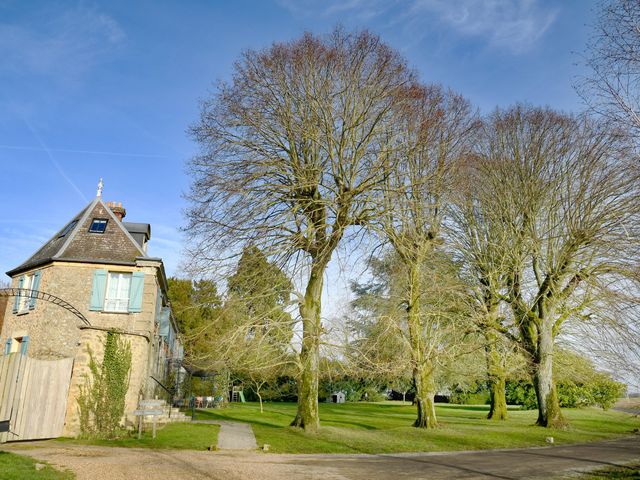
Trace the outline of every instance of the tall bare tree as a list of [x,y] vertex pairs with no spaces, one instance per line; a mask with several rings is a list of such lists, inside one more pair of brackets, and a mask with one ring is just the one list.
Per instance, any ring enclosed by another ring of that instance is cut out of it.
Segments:
[[415,427],[432,428],[437,426],[433,399],[435,394],[435,361],[430,352],[436,352],[430,332],[434,331],[430,315],[425,315],[421,308],[424,277],[421,270],[439,242],[443,216],[448,204],[454,176],[453,170],[457,162],[471,151],[473,133],[477,122],[469,102],[461,96],[437,86],[411,86],[397,106],[397,144],[394,152],[396,167],[390,169],[381,193],[384,204],[384,214],[380,217],[378,227],[385,240],[389,242],[406,268],[407,279],[405,296],[406,318],[410,343],[411,363],[416,391],[417,416]]
[[560,410],[553,380],[554,343],[567,321],[591,316],[600,305],[598,299],[607,292],[624,289],[636,273],[638,263],[640,186],[629,144],[626,139],[603,124],[584,117],[572,117],[546,109],[517,106],[505,111],[497,111],[487,120],[476,163],[479,186],[476,200],[492,220],[492,236],[480,239],[499,252],[506,286],[499,296],[510,305],[514,319],[513,336],[526,354],[537,395],[539,414],[536,424],[551,427],[565,424]]
[[491,405],[488,419],[503,420],[507,418],[506,390],[506,381],[509,360],[512,348],[510,340],[501,334],[508,332],[502,296],[505,285],[506,260],[508,252],[504,247],[510,239],[504,237],[510,233],[505,229],[501,218],[496,216],[491,203],[480,200],[484,189],[481,172],[474,163],[475,157],[469,157],[460,163],[455,191],[455,205],[451,210],[451,222],[447,224],[447,243],[463,266],[463,274],[473,293],[475,303],[474,322],[480,335],[484,337]]
[[[415,368],[412,333],[408,325],[407,294],[409,279],[408,268],[395,251],[390,250],[381,259],[373,258],[369,261],[371,280],[364,283],[354,283],[352,288],[356,296],[352,304],[355,314],[351,322],[353,336],[346,355],[354,372],[386,380],[389,386],[398,386],[410,380],[415,389]],[[469,335],[470,301],[466,286],[459,275],[459,266],[440,248],[431,253],[420,268],[421,275],[420,284],[420,330],[422,349],[418,353],[426,359],[424,363],[434,394],[439,387],[449,387],[453,383],[475,382],[477,376],[467,361],[473,362],[469,353],[477,352],[479,348],[476,335]],[[430,418],[431,426],[436,426],[435,412]]]
[[597,16],[585,54],[585,62],[590,72],[577,85],[578,91],[587,104],[596,112],[633,132],[637,143],[640,139],[640,3],[636,0],[603,0],[598,5]]
[[269,255],[304,262],[307,274],[303,293],[299,303],[302,337],[298,360],[298,410],[292,425],[312,431],[319,427],[317,398],[323,276],[333,253],[350,229],[367,223],[376,210],[368,196],[385,178],[389,165],[387,151],[391,146],[395,96],[414,80],[402,57],[368,32],[350,34],[338,29],[330,36],[320,37],[308,34],[293,42],[275,44],[266,50],[245,52],[235,65],[232,82],[220,84],[216,93],[203,102],[200,120],[190,131],[202,152],[191,161],[192,184],[187,230],[193,242],[192,257],[200,266],[211,268],[219,256],[236,252],[248,241],[252,241]]

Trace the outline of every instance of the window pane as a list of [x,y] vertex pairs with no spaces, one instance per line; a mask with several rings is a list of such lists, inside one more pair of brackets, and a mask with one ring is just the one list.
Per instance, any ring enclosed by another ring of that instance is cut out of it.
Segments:
[[121,274],[120,282],[120,286],[118,298],[122,300],[128,300],[129,296],[130,287],[131,279],[131,274]]
[[131,274],[127,273],[109,272],[109,282],[106,294],[105,305],[105,311],[120,312],[128,312],[129,297],[129,293],[131,281]]
[[94,218],[90,227],[89,232],[96,233],[102,233],[106,230],[107,220],[105,219],[96,219]]
[[108,288],[107,295],[106,294],[107,299],[112,299],[117,297],[118,282],[119,278],[118,274],[116,273],[109,273],[109,284]]
[[66,236],[75,226],[78,222],[77,220],[74,220],[68,224],[62,231],[59,236],[59,238]]

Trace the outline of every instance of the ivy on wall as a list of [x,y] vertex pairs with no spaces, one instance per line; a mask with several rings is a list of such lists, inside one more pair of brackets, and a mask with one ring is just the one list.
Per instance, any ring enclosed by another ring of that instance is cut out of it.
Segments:
[[85,383],[81,386],[77,401],[79,409],[81,434],[86,437],[115,438],[118,434],[125,408],[125,398],[128,390],[132,356],[130,343],[123,339],[120,334],[114,331],[109,331],[106,336],[104,346],[104,355],[101,362],[97,361],[91,349],[89,349],[90,360],[89,365],[91,375],[85,375]]

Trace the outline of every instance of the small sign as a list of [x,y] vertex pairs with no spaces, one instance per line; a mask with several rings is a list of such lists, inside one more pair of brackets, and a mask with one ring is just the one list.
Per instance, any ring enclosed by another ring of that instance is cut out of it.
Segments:
[[161,415],[164,413],[163,410],[136,410],[132,413],[136,416],[157,415]]
[[139,402],[139,406],[144,407],[149,407],[162,406],[164,402],[163,400],[143,400]]

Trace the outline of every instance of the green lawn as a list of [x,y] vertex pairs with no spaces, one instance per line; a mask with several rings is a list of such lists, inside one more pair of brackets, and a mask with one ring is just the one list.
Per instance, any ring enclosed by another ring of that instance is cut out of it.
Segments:
[[[0,479],[5,480],[71,480],[75,478],[74,474],[70,472],[63,472],[55,469],[43,462],[35,460],[29,457],[2,451],[0,451]],[[36,462],[45,466],[40,470],[35,469]]]
[[415,407],[400,402],[328,404],[320,404],[321,431],[316,434],[308,434],[298,429],[287,427],[295,415],[296,405],[292,403],[276,403],[265,404],[265,410],[262,415],[257,404],[234,404],[224,409],[197,410],[197,419],[217,419],[247,422],[251,424],[259,446],[269,443],[271,452],[282,453],[379,453],[425,451],[436,451],[544,446],[546,437],[553,436],[556,444],[594,441],[632,433],[634,429],[640,427],[640,420],[627,414],[612,411],[606,412],[594,409],[562,410],[572,426],[566,431],[550,430],[533,426],[537,417],[537,411],[509,410],[509,420],[502,422],[489,421],[485,419],[488,410],[488,406],[467,406],[440,404],[436,410],[441,427],[433,431],[415,429],[411,425],[415,417]]
[[61,438],[52,441],[77,444],[137,448],[170,449],[181,449],[204,450],[216,445],[219,429],[218,425],[179,423],[171,423],[164,426],[158,426],[156,439],[152,438],[151,427],[145,428],[142,438],[138,441],[137,432],[131,432],[122,438],[111,440],[85,439]]

